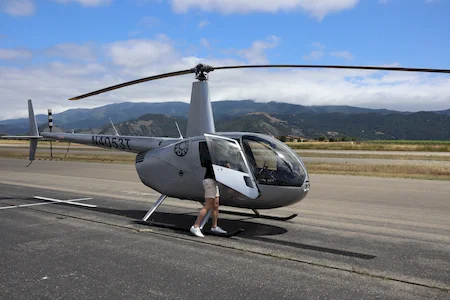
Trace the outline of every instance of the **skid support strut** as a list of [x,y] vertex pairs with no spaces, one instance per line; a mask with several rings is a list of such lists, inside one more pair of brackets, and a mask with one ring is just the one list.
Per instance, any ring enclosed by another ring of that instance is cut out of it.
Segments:
[[149,218],[160,205],[167,197],[166,195],[161,195],[152,207],[146,214],[143,218],[142,221],[146,222]]
[[252,210],[255,214],[257,218],[261,217],[260,213],[255,209],[252,209]]

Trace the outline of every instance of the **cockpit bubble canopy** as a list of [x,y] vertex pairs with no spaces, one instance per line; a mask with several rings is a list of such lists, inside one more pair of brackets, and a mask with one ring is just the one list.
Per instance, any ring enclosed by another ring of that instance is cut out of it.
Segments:
[[288,146],[274,138],[266,137],[262,137],[251,135],[244,135],[242,138],[242,145],[248,161],[258,184],[266,185],[285,186],[301,187],[305,180],[306,174],[306,170],[300,159]]

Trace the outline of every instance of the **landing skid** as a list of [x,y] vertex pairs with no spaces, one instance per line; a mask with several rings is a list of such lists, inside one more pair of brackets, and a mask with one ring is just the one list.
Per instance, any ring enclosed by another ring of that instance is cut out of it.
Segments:
[[260,214],[257,210],[253,209],[254,214],[241,212],[230,211],[224,210],[220,210],[220,213],[224,213],[234,215],[244,216],[253,217],[257,218],[274,220],[281,221],[287,221],[292,219],[298,216],[298,214],[293,214],[289,216],[285,217],[279,217],[275,216],[265,215]]
[[[177,226],[174,224],[164,223],[152,221],[148,221],[139,220],[134,222],[142,225],[153,226],[162,228],[166,228],[178,231],[186,232],[190,233],[190,232],[189,228]],[[229,238],[230,237],[236,236],[244,232],[244,229],[241,228],[236,230],[227,232],[226,234],[222,234],[209,231],[211,230],[206,230],[202,231],[204,235],[210,235]]]

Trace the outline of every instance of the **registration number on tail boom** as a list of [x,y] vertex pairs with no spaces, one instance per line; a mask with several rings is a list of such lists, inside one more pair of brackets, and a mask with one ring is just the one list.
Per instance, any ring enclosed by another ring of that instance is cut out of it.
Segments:
[[126,138],[109,137],[97,136],[92,136],[92,144],[99,146],[107,147],[111,148],[132,150],[129,144],[130,139]]

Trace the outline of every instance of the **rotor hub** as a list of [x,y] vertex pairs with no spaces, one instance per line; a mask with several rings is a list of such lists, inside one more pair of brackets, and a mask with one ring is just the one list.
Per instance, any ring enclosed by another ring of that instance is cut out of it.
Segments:
[[208,78],[207,74],[215,69],[211,66],[202,64],[199,64],[194,68],[190,70],[194,73],[195,73],[196,77],[199,81],[207,81],[208,79]]

